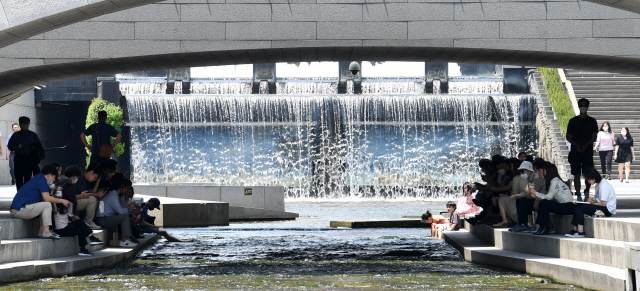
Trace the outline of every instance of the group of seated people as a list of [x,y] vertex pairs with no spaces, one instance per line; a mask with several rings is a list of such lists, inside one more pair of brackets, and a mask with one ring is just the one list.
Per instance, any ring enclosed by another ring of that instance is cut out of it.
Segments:
[[[561,179],[556,165],[539,158],[534,159],[524,153],[520,153],[518,158],[508,158],[498,155],[493,156],[491,160],[485,159],[480,160],[479,165],[482,171],[482,179],[484,183],[464,183],[463,188],[464,193],[457,206],[458,214],[476,214],[475,218],[468,222],[473,223],[493,224],[494,227],[509,227],[510,232],[529,232],[534,231],[535,236],[555,233],[555,229],[549,219],[550,213],[562,215],[573,215],[572,224],[575,228],[565,236],[572,237],[584,237],[584,220],[585,214],[591,216],[604,216],[608,217],[616,213],[616,195],[612,185],[593,168],[584,169],[583,174],[585,182],[595,186],[595,197],[587,197],[584,203],[573,198],[573,194],[566,182]],[[532,212],[537,210],[537,217],[534,224]],[[539,225],[536,230],[535,224]]]
[[152,198],[144,203],[133,200],[134,192],[132,182],[121,173],[116,173],[116,162],[112,160],[90,163],[84,172],[78,166],[70,166],[65,169],[63,176],[61,164],[55,163],[44,166],[40,172],[19,189],[12,202],[10,212],[13,218],[30,219],[40,216],[41,223],[38,235],[40,238],[55,239],[77,236],[80,248],[79,255],[89,256],[94,255],[86,248],[87,244],[95,245],[102,244],[101,240],[92,235],[95,229],[118,227],[120,235],[119,246],[131,248],[137,246],[138,238],[144,238],[143,233],[154,233],[162,235],[170,241],[181,241],[153,224],[153,218],[148,215],[148,210],[160,209],[160,199]]

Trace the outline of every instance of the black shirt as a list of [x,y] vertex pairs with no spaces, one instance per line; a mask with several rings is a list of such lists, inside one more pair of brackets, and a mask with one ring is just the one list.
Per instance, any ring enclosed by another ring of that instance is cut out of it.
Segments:
[[633,145],[633,138],[630,137],[624,138],[621,135],[616,138],[616,145],[619,146],[617,154],[618,156],[622,156],[626,154],[631,154],[631,148]]
[[[580,145],[584,145],[592,139],[593,134],[597,134],[599,130],[597,122],[595,118],[588,116],[584,118],[578,116],[574,116],[569,122],[567,128],[567,135],[571,135],[573,140]],[[592,145],[586,145],[585,151],[592,151]],[[572,146],[571,149],[572,152],[577,152],[577,147]]]
[[[92,155],[99,155],[99,149],[101,145],[111,145],[111,137],[115,137],[119,134],[116,129],[112,126],[100,120],[98,123],[90,125],[83,133],[87,136],[92,135]],[[98,144],[97,133],[99,131],[99,137],[100,144]]]
[[80,193],[87,190],[91,189],[89,183],[84,176],[80,176],[78,179],[78,181],[74,185],[77,192],[75,193]]
[[[27,155],[30,154],[38,154],[31,151],[30,146],[42,147],[41,141],[40,141],[38,136],[35,132],[28,130],[22,130],[17,132],[12,135],[7,146],[9,150],[14,152],[17,154]],[[20,149],[17,148],[18,145],[22,145]]]

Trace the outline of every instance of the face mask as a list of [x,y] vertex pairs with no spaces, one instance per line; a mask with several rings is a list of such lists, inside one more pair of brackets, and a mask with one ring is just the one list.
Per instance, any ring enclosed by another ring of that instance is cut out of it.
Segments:
[[502,176],[506,175],[506,170],[504,169],[499,169],[498,172],[498,174]]
[[622,130],[621,133],[622,135],[626,135],[628,133],[624,130]]
[[608,131],[608,127],[603,127],[603,131]]
[[54,189],[55,187],[56,186],[52,183],[54,182],[47,182],[47,185],[49,189]]
[[588,107],[579,107],[579,110],[581,114],[583,114],[587,113]]
[[20,124],[21,131],[22,130],[28,130],[30,125],[28,124]]
[[108,176],[109,180],[110,179],[114,176],[114,173],[109,173]]
[[78,180],[79,179],[73,179],[72,181],[71,179],[71,184],[76,184]]
[[526,179],[528,178],[528,174],[524,173],[520,175],[521,178]]

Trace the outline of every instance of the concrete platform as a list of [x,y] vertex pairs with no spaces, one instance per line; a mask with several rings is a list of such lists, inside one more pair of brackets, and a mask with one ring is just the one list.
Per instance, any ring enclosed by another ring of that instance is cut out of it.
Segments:
[[576,285],[591,289],[604,290],[630,290],[627,269],[618,268],[571,260],[516,252],[500,249],[482,240],[466,230],[451,232],[443,232],[443,236],[448,243],[457,248],[467,261],[475,263],[507,268],[535,275],[548,277],[559,282]]
[[265,209],[245,207],[239,207],[229,206],[229,221],[257,221],[280,220],[294,220],[299,217],[299,214],[290,212],[281,211]]
[[392,218],[388,219],[359,220],[330,221],[330,227],[339,228],[337,227],[350,228],[428,228],[432,225],[428,223],[422,223],[419,218]]
[[156,242],[160,238],[157,236],[150,236],[140,240],[140,244],[134,248],[124,248],[108,247],[94,252],[94,256],[90,257],[75,256],[71,256],[55,258],[0,264],[0,283],[6,283],[37,279],[47,277],[57,277],[75,274],[90,270],[102,268],[109,268],[133,259],[138,253],[148,246]]
[[[229,225],[229,204],[225,202],[197,200],[166,197],[158,197],[161,203],[160,210],[156,209],[152,211],[149,211],[149,215],[156,217],[155,224],[164,227],[195,227]],[[154,196],[134,194],[136,198],[141,198],[146,201]]]

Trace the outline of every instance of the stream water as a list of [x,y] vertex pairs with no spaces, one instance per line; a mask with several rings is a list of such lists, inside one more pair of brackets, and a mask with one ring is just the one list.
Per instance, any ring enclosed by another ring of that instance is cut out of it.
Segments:
[[431,239],[429,229],[329,229],[329,221],[337,219],[365,219],[419,215],[428,209],[443,212],[445,200],[430,201],[405,199],[390,200],[374,199],[335,200],[291,199],[286,202],[287,211],[300,213],[300,219],[290,221],[232,223],[228,226],[197,228],[169,229],[171,233],[179,237],[196,239],[191,243],[170,243],[163,239],[139,254],[135,261],[109,270],[102,269],[78,276],[42,279],[23,283],[1,286],[0,290],[36,290],[47,289],[72,290],[342,290],[582,290],[573,286],[554,283],[545,278],[538,278],[504,269],[472,264],[464,261],[456,249],[439,239]]

